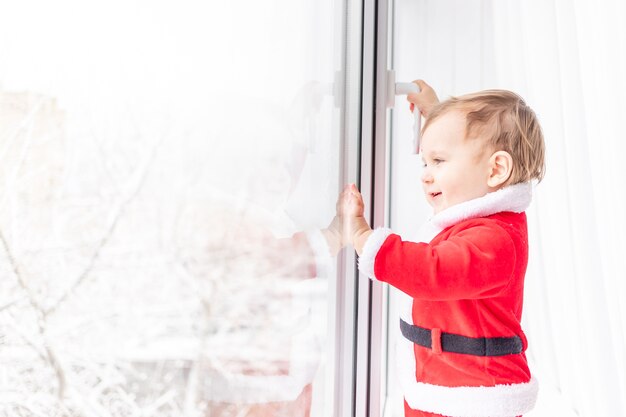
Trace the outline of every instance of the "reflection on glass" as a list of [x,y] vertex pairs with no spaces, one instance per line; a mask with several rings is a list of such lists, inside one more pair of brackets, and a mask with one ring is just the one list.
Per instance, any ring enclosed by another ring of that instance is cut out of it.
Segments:
[[332,408],[334,364],[327,311],[335,302],[328,293],[329,279],[334,279],[334,264],[320,230],[331,221],[339,185],[340,112],[333,97],[341,28],[332,26],[338,9],[334,2],[283,1],[209,5],[189,0],[178,2],[113,1],[97,6],[66,0],[51,4],[38,0],[16,3],[0,16],[0,392],[0,415],[31,416],[327,416]]

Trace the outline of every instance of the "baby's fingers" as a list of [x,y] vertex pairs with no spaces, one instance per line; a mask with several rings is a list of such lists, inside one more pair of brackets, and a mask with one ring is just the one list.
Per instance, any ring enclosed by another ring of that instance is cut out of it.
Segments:
[[354,184],[350,184],[344,191],[343,198],[343,205],[342,210],[345,215],[350,216],[362,216],[364,211],[364,205],[362,197],[360,193]]
[[412,81],[420,87],[420,91],[416,93],[409,93],[407,96],[407,100],[413,105],[419,108],[422,115],[427,118],[431,110],[439,101],[435,91],[432,87],[422,80],[417,80]]

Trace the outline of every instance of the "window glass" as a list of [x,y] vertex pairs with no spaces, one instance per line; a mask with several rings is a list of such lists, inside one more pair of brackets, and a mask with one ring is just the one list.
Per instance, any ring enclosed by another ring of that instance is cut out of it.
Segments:
[[[338,1],[277,0],[268,2],[128,1],[91,2],[26,0],[4,7],[0,19],[0,392],[0,415],[305,416],[331,416],[335,399],[336,303],[344,295],[336,289],[335,263],[319,230],[331,221],[343,174],[347,175],[342,154],[357,112],[346,117],[346,104],[358,96],[353,78],[359,67],[346,71],[345,2]],[[344,84],[352,88],[344,98]]]

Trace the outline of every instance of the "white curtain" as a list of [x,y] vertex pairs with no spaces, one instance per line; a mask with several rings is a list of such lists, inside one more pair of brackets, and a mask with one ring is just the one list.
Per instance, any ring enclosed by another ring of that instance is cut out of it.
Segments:
[[[504,88],[519,92],[537,113],[543,127],[547,148],[547,176],[535,189],[534,200],[528,212],[531,253],[526,283],[524,321],[530,344],[528,355],[534,372],[541,384],[537,407],[528,417],[559,416],[607,417],[626,416],[626,229],[624,217],[626,210],[626,165],[622,161],[626,152],[623,124],[626,108],[623,97],[626,93],[626,2],[619,0],[597,2],[556,0],[398,0],[395,1],[394,68],[401,79],[422,78],[433,85],[442,98],[488,88]],[[410,115],[403,114],[404,108],[398,105],[393,118],[390,215],[392,227],[408,236],[425,217],[427,209],[419,199],[419,161],[408,154]]]
[[543,387],[540,405],[555,411],[574,411],[581,416],[626,416],[626,284],[625,227],[626,193],[622,183],[626,178],[626,168],[622,160],[626,150],[623,135],[624,101],[626,85],[624,81],[626,4],[620,1],[542,1],[491,1],[497,84],[520,92],[537,112],[543,126],[547,148],[547,176],[536,189],[534,204],[530,213],[531,260],[527,277],[526,306],[527,329],[532,347],[530,353]]

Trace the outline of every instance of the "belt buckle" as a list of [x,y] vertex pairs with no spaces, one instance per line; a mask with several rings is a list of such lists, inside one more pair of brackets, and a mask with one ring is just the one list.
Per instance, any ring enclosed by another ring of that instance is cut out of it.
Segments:
[[433,354],[441,354],[442,352],[441,333],[441,329],[439,328],[434,328],[432,329],[431,330],[431,347]]

